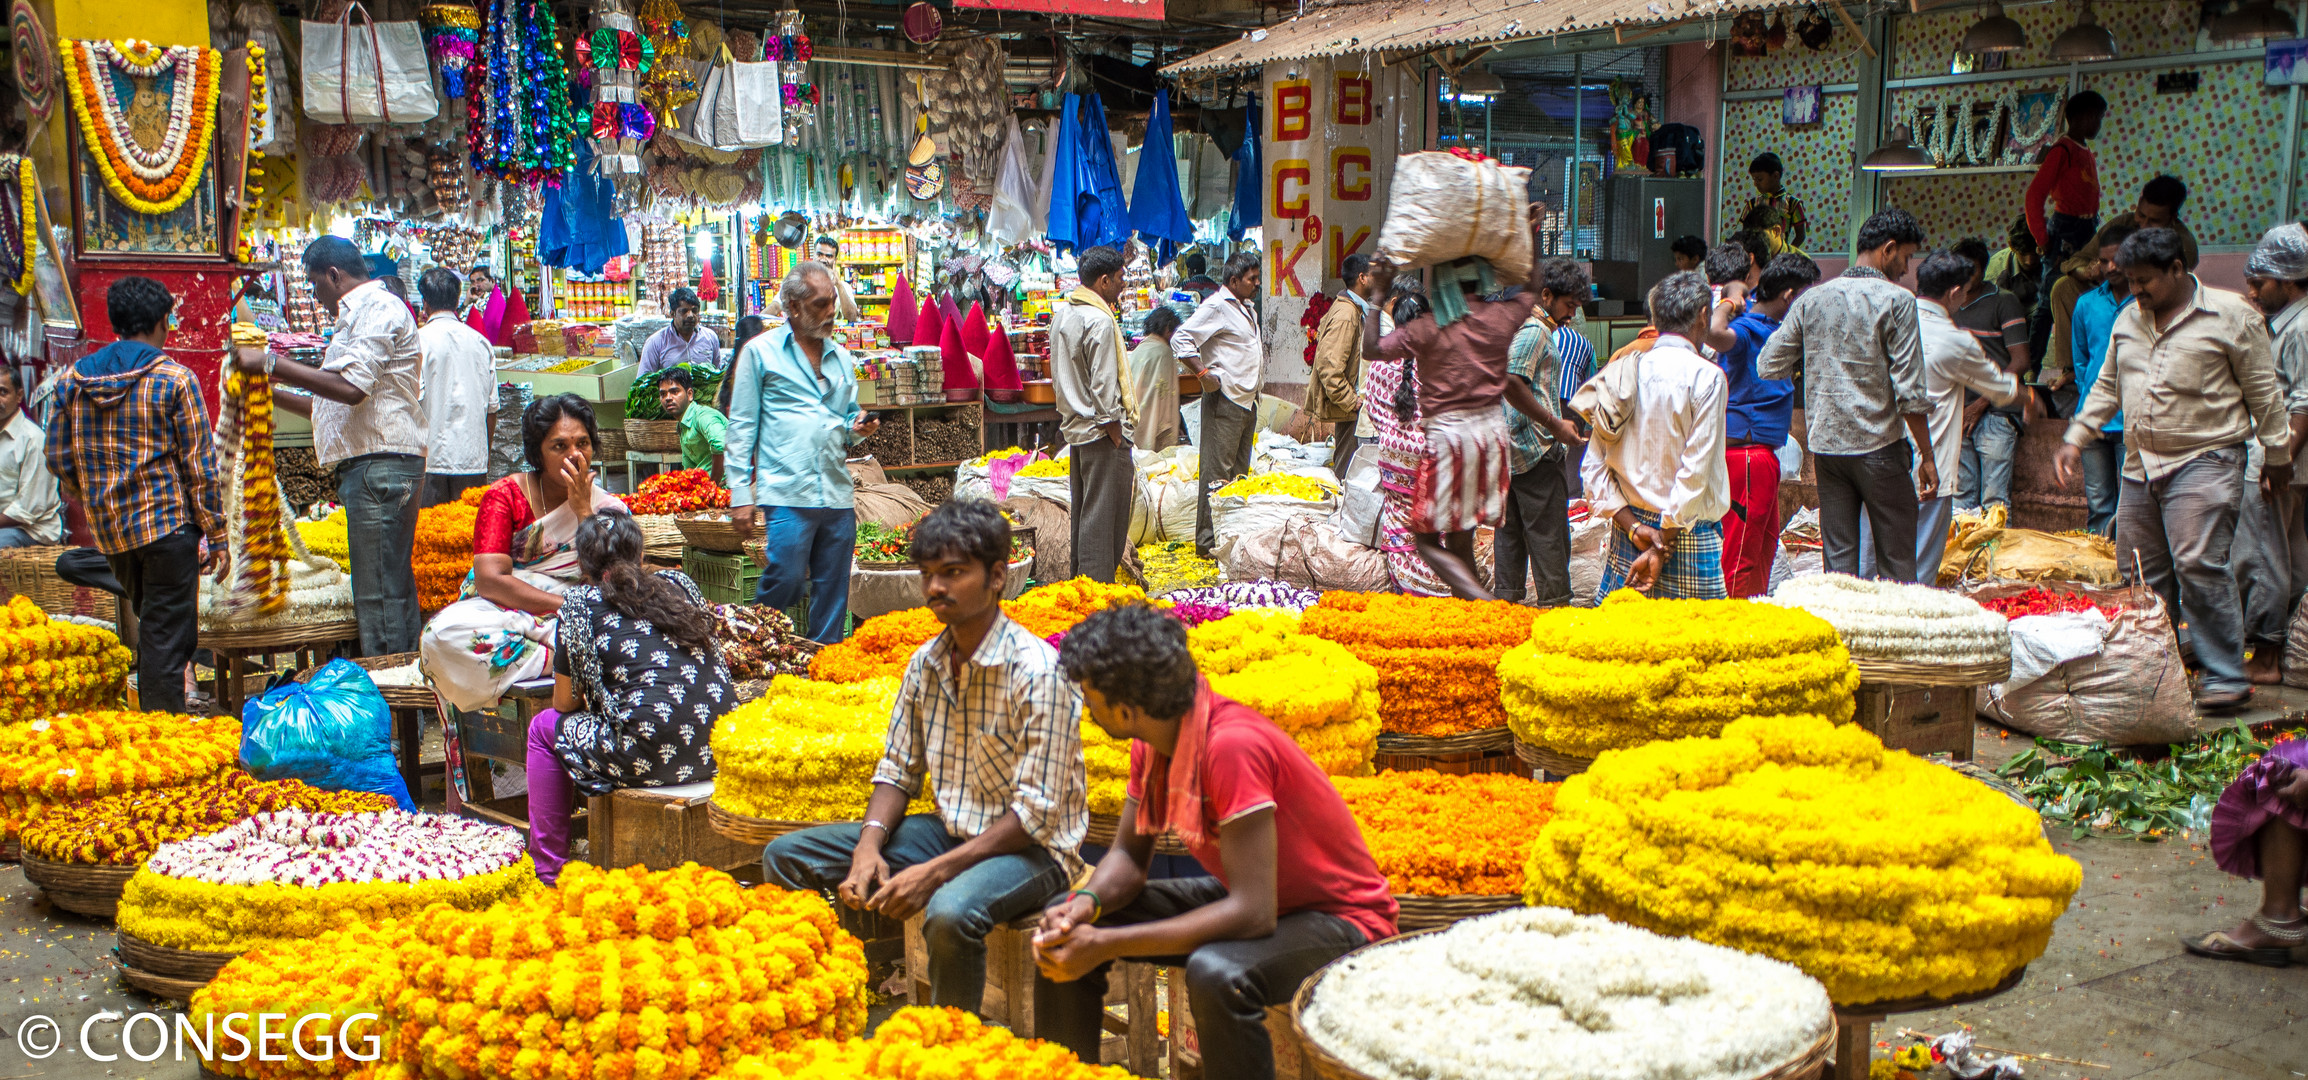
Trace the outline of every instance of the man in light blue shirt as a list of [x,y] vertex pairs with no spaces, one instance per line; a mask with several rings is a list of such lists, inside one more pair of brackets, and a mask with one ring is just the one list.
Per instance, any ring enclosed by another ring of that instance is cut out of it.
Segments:
[[[2122,309],[2133,302],[2128,278],[2114,265],[2114,253],[2135,229],[2113,224],[2102,232],[2098,269],[2102,283],[2077,298],[2070,319],[2071,351],[2076,363],[2078,404],[2088,397],[2105,364],[2114,323]],[[2120,410],[2102,427],[2102,438],[2082,451],[2087,503],[2087,528],[2112,539],[2121,486],[2121,473],[2125,455],[2122,414]]]
[[829,338],[839,297],[832,276],[822,264],[805,261],[787,275],[779,292],[788,323],[751,339],[735,362],[732,414],[727,425],[725,463],[733,517],[765,532],[767,562],[758,579],[757,603],[785,609],[799,601],[806,581],[812,601],[807,630],[812,639],[826,644],[841,640],[847,623],[847,593],[856,529],[853,482],[845,465],[851,449],[877,431],[879,421],[861,414],[849,353]]

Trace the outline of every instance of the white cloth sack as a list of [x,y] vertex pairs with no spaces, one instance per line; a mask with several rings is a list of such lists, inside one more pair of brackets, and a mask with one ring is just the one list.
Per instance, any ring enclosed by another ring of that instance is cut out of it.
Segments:
[[[1294,514],[1274,514],[1269,528],[1239,533],[1216,554],[1227,581],[1276,580],[1308,589],[1371,592],[1392,591],[1387,558],[1382,551],[1350,542],[1326,519]],[[1265,517],[1260,511],[1247,511],[1237,519]]]
[[778,61],[754,62],[734,62],[728,65],[729,79],[735,94],[735,135],[738,146],[748,148],[769,146],[784,141],[782,86]]
[[2062,663],[2099,655],[2109,625],[2106,617],[2095,608],[2077,612],[2022,617],[2010,621],[2011,649],[2011,674],[1997,690],[2007,695],[2031,684]]
[[[1960,590],[1974,601],[2016,595],[2033,586],[2078,594],[2097,603],[2118,608],[2105,625],[2096,653],[2063,661],[2028,683],[2009,682],[1978,688],[1977,711],[2013,729],[2057,740],[2131,745],[2186,742],[2225,723],[2219,718],[2197,717],[2171,621],[2159,596],[2151,590],[2048,581],[1991,583]],[[2014,666],[2020,663],[2018,632],[2014,627]]]
[[1017,244],[1033,234],[1035,227],[1031,205],[1034,195],[1036,182],[1027,159],[1023,134],[1013,112],[1007,119],[1007,135],[997,171],[992,203],[985,224],[986,232],[1005,247]]
[[1247,496],[1212,496],[1210,500],[1215,552],[1223,562],[1230,547],[1245,534],[1269,533],[1295,520],[1325,521],[1337,510],[1338,500],[1334,497],[1318,500],[1304,500],[1282,495],[1264,494]]
[[1180,445],[1168,448],[1141,460],[1137,468],[1137,501],[1146,507],[1142,518],[1134,511],[1133,543],[1190,542],[1194,539],[1199,499],[1199,448],[1189,445]]
[[1401,267],[1427,267],[1469,257],[1484,257],[1501,277],[1502,285],[1524,281],[1532,264],[1532,242],[1527,220],[1529,169],[1490,162],[1475,162],[1446,152],[1424,151],[1401,155],[1397,158],[1384,222],[1376,245],[1379,253]]
[[1610,520],[1600,516],[1570,523],[1571,554],[1569,562],[1572,602],[1575,606],[1592,607],[1597,603],[1597,593],[1606,569],[1610,532]]
[[[374,22],[364,5],[356,0],[335,22],[301,21],[304,114],[310,121],[327,124],[423,123],[440,111],[421,34],[417,22]],[[355,12],[361,16],[358,25],[351,21]]]
[[1376,445],[1360,448],[1350,462],[1348,475],[1343,479],[1339,510],[1334,522],[1342,535],[1355,543],[1374,548],[1379,544],[1380,520],[1386,494],[1380,487],[1381,478],[1380,457]]

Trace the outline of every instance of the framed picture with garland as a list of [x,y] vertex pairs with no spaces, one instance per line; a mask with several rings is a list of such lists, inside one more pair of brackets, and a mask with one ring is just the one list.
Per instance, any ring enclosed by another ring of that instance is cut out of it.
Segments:
[[[212,107],[215,125],[208,151],[197,175],[185,181],[193,189],[172,208],[156,213],[143,212],[119,197],[96,154],[107,152],[91,141],[89,119],[135,142],[138,150],[165,137],[169,122],[156,118],[174,115],[174,99],[198,96],[179,93],[175,83],[187,66],[197,68],[213,50],[201,49],[202,59],[157,76],[122,69],[100,51],[82,50],[65,71],[74,112],[79,113],[82,98],[96,96],[83,115],[70,118],[68,155],[78,257],[88,263],[161,261],[230,266],[237,244],[239,186],[245,167],[249,80],[242,51],[216,54]],[[111,95],[87,94],[95,75],[109,79]],[[187,125],[187,138],[198,135],[197,125]],[[149,67],[166,66],[164,58]]]

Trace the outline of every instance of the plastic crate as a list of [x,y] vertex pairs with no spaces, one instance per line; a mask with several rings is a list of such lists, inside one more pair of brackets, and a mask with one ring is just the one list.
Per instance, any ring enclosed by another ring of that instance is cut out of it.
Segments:
[[755,601],[757,582],[763,566],[746,555],[705,551],[692,547],[685,550],[683,558],[683,570],[697,585],[702,596],[709,602],[728,604],[750,604]]

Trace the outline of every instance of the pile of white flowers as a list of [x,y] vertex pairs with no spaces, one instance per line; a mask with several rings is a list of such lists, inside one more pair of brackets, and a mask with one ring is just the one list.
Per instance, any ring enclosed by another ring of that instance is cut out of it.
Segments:
[[1300,1020],[1310,1039],[1350,1066],[1384,1080],[1487,1080],[1500,1077],[1543,1076],[1555,1080],[1622,1080],[1633,1077],[1674,1077],[1680,1080],[1738,1080],[1786,1063],[1814,1046],[1833,1023],[1825,987],[1788,963],[1686,938],[1669,938],[1593,916],[1582,916],[1557,908],[1529,908],[1468,920],[1444,931],[1370,949],[1323,973]]
[[154,874],[221,885],[253,885],[271,882],[313,888],[344,882],[409,882],[429,880],[457,880],[504,869],[524,857],[524,840],[518,831],[457,816],[389,811],[348,814],[289,810],[261,813],[216,833],[160,845],[147,864]]
[[1855,659],[1951,665],[1992,664],[2010,659],[2010,621],[1961,595],[1917,584],[1861,579],[1842,574],[1824,573],[1791,578],[1780,585],[1768,602],[1804,609],[1833,625]]
[[237,617],[228,609],[229,584],[204,575],[199,605],[199,622],[206,629],[253,629],[347,621],[354,619],[354,603],[349,575],[324,556],[305,559],[293,558],[288,562],[290,589],[287,609],[270,616],[260,616],[251,611]]

